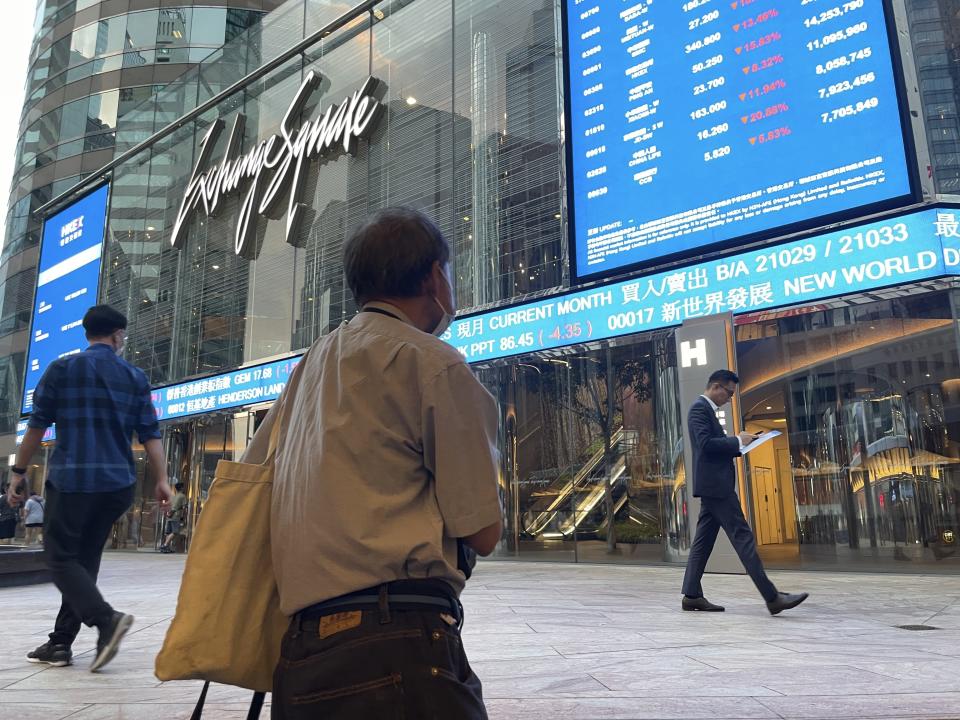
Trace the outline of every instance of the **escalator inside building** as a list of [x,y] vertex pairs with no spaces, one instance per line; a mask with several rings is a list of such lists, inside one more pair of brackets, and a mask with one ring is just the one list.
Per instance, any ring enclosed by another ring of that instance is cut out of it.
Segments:
[[545,357],[525,357],[521,362],[480,370],[479,377],[498,398],[503,413],[505,498],[507,509],[507,552],[528,558],[598,562],[658,562],[664,559],[664,545],[675,544],[679,534],[671,519],[681,516],[674,504],[683,500],[672,490],[679,449],[679,428],[675,392],[675,360],[669,332],[582,348]]

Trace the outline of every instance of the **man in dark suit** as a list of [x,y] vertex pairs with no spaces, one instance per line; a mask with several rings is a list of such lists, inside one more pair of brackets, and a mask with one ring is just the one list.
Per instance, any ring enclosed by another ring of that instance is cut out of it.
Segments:
[[694,496],[702,499],[696,534],[689,556],[683,584],[682,610],[723,612],[724,608],[709,602],[702,594],[701,580],[720,528],[724,530],[748,573],[766,602],[769,612],[774,615],[798,605],[808,597],[807,593],[791,594],[779,592],[767,576],[757,552],[754,536],[743,514],[736,490],[735,458],[741,456],[743,449],[757,438],[754,434],[742,433],[735,437],[727,437],[717,417],[718,410],[734,396],[740,378],[730,370],[718,370],[710,376],[705,393],[692,405],[688,414],[688,428],[693,450],[692,486]]

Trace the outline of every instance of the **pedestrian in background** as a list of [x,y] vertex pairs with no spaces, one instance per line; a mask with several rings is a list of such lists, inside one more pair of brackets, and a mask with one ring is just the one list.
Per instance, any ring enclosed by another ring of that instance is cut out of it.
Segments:
[[42,531],[44,519],[44,501],[40,495],[34,491],[24,505],[24,520],[26,536],[26,545],[30,546],[38,542],[42,542]]
[[134,622],[131,615],[115,611],[103,598],[96,585],[103,550],[115,522],[132,504],[136,476],[131,441],[135,430],[144,446],[156,478],[157,499],[166,504],[171,498],[159,427],[152,402],[149,383],[144,373],[122,359],[128,321],[121,313],[104,304],[88,309],[82,322],[89,345],[85,351],[61,358],[49,364],[36,389],[27,431],[17,453],[8,500],[15,505],[26,501],[26,467],[39,447],[46,429],[56,423],[56,445],[49,462],[46,491],[44,556],[54,582],[62,595],[62,604],[50,640],[26,655],[29,662],[60,666],[72,664],[72,645],[83,623],[98,630],[96,654],[90,669],[97,672],[115,656],[121,640]]
[[175,494],[166,518],[165,527],[165,538],[160,548],[160,552],[165,553],[173,553],[175,550],[172,545],[173,541],[181,534],[186,515],[187,499],[184,493],[185,485],[181,482],[175,484]]
[[272,500],[271,546],[282,611],[292,617],[274,679],[272,709],[274,720],[386,718],[481,720],[486,717],[480,682],[471,669],[461,643],[462,607],[457,599],[465,584],[470,561],[459,562],[458,544],[484,556],[493,551],[501,535],[497,449],[498,411],[495,401],[474,376],[459,352],[438,338],[449,327],[455,311],[447,241],[433,223],[417,211],[394,209],[381,212],[353,234],[346,245],[344,263],[347,280],[361,313],[315,343],[298,367],[298,389],[282,399],[281,422]]
[[0,544],[7,545],[12,544],[16,534],[17,526],[19,522],[21,511],[19,503],[8,498],[6,491],[9,486],[4,484],[4,493],[0,500]]
[[720,408],[734,397],[740,379],[732,371],[724,369],[711,373],[704,393],[694,403],[688,411],[688,428],[692,449],[693,467],[691,471],[693,496],[702,499],[695,537],[690,552],[683,582],[682,610],[687,611],[723,612],[725,608],[710,602],[704,597],[701,581],[720,529],[724,530],[744,567],[765,601],[769,612],[774,615],[797,606],[808,597],[807,593],[789,594],[778,591],[766,574],[758,554],[753,532],[746,521],[736,490],[736,467],[734,461],[758,436],[744,432],[729,438],[716,416]]

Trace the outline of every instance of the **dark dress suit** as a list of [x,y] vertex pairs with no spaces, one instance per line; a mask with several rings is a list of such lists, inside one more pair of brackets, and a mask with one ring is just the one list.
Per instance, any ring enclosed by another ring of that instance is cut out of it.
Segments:
[[777,590],[767,576],[757,553],[754,535],[745,518],[736,491],[736,472],[734,459],[741,455],[738,437],[727,437],[709,400],[702,396],[691,406],[688,416],[688,427],[693,450],[692,486],[694,496],[701,498],[701,508],[695,538],[689,556],[683,584],[683,595],[694,598],[703,597],[701,579],[721,526],[726,533],[745,568],[765,600],[769,602],[777,597]]

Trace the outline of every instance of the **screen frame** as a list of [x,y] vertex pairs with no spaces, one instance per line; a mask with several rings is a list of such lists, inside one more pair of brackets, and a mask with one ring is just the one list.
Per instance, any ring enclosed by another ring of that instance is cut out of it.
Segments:
[[[68,210],[107,186],[107,195],[104,210],[104,222],[103,235],[101,239],[101,252],[99,260],[100,265],[98,273],[96,295],[94,304],[98,304],[104,283],[106,270],[104,260],[107,247],[107,241],[112,205],[112,178],[106,178],[67,205],[44,217],[40,231],[40,243],[38,247],[37,274],[39,278],[46,227],[51,218]],[[24,412],[24,408],[27,389],[27,380],[30,364],[30,353],[36,317],[36,303],[39,292],[39,284],[37,280],[34,284],[34,288],[31,300],[31,316],[28,331],[28,343],[25,355],[23,372],[21,378],[21,386],[19,410],[20,421],[31,416],[32,412]]]
[[893,79],[897,98],[907,175],[910,188],[908,193],[883,200],[856,206],[847,210],[813,217],[806,220],[781,225],[745,235],[740,235],[706,246],[661,255],[656,258],[589,272],[581,272],[577,260],[577,236],[576,179],[574,167],[573,117],[571,83],[571,55],[568,40],[570,31],[569,16],[571,0],[561,0],[561,41],[563,68],[563,94],[565,185],[566,214],[570,285],[574,287],[630,275],[639,271],[647,273],[687,260],[707,261],[731,251],[745,249],[752,244],[767,241],[778,241],[800,233],[823,230],[832,225],[848,222],[920,203],[922,199],[922,187],[916,143],[909,107],[909,98],[893,0],[881,0],[892,63]]

